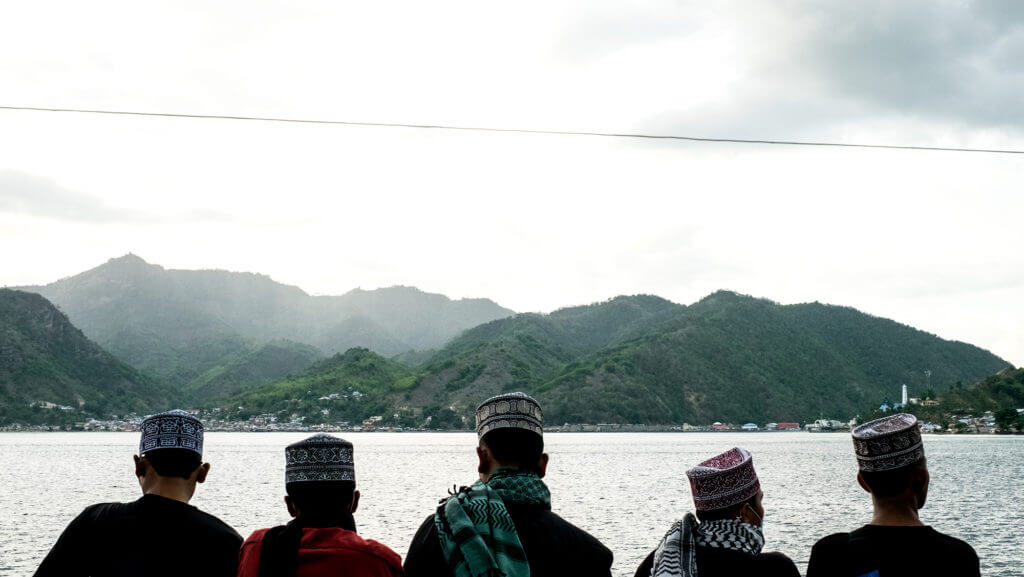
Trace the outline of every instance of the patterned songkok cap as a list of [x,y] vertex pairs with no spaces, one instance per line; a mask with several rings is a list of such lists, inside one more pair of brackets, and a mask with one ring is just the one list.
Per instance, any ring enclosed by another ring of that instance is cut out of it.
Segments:
[[737,447],[703,462],[686,472],[690,482],[695,507],[699,511],[722,509],[741,503],[756,495],[760,490],[759,480],[753,466],[751,454],[745,449]]
[[286,464],[286,483],[313,481],[355,481],[354,471],[353,446],[350,442],[332,435],[320,433],[288,446],[285,450]]
[[141,437],[139,447],[139,455],[162,449],[183,449],[192,451],[201,456],[203,449],[203,441],[204,429],[202,423],[196,418],[184,411],[176,409],[171,411],[150,416],[143,420],[141,426]]
[[871,421],[856,427],[852,434],[854,446],[860,470],[866,472],[886,471],[907,466],[916,462],[924,457],[924,452],[921,434],[916,416],[910,414],[900,413]]
[[539,435],[543,435],[542,422],[542,411],[538,402],[531,397],[521,392],[514,392],[489,398],[478,406],[475,413],[475,419],[478,438],[482,438],[486,433],[496,429],[505,428],[517,428],[532,431]]

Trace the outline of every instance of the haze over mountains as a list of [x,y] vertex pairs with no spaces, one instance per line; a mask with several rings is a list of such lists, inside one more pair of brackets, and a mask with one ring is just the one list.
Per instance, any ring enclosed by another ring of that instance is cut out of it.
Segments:
[[318,348],[322,353],[331,354],[361,345],[386,355],[439,347],[466,328],[513,313],[486,299],[451,300],[444,296],[399,286],[367,291],[356,289],[340,296],[311,296],[297,287],[281,284],[264,275],[216,270],[169,270],[129,254],[77,275],[42,286],[19,287],[26,291],[39,293],[57,305],[89,337],[132,366],[173,385],[187,386],[210,370],[221,367],[271,341],[284,339]]
[[[515,314],[486,299],[453,300],[406,287],[351,292],[338,297],[315,297],[261,275],[220,271],[169,271],[129,254],[76,276],[41,287],[26,287],[52,299],[86,335],[141,371],[119,390],[142,396],[135,404],[120,402],[117,407],[161,408],[169,403],[221,408],[227,415],[240,418],[270,412],[285,420],[298,415],[310,422],[359,421],[375,414],[402,426],[419,426],[427,419],[454,427],[471,424],[471,410],[480,399],[505,391],[524,390],[543,402],[548,422],[693,423],[849,418],[874,402],[895,397],[904,382],[920,394],[929,386],[940,392],[958,382],[975,383],[1012,365],[986,351],[848,308],[815,303],[785,305],[721,290],[688,307],[651,295],[620,296],[601,303],[560,309],[549,314]],[[37,380],[9,376],[3,382],[11,402],[49,401],[69,396]],[[99,386],[110,379],[97,377],[96,384],[80,378],[75,387]],[[114,375],[127,367],[111,364]],[[5,298],[26,293],[4,291]]]

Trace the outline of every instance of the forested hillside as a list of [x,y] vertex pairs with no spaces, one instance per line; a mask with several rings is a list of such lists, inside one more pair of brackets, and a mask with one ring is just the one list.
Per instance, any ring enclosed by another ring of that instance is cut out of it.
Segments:
[[224,413],[227,418],[245,419],[253,415],[275,413],[285,422],[294,414],[306,417],[308,422],[359,422],[373,415],[393,415],[397,398],[415,384],[415,379],[405,368],[365,348],[354,348],[321,361],[302,374],[271,385],[259,386],[232,397]]
[[[976,382],[1010,365],[985,350],[962,343],[948,341],[890,320],[870,316],[850,308],[813,303],[787,306],[722,290],[686,308],[653,296],[620,297],[593,305],[563,309],[547,315],[523,314],[487,323],[463,333],[427,360],[399,371],[399,363],[376,358],[382,380],[372,386],[375,412],[404,414],[450,407],[470,424],[472,409],[479,400],[511,389],[527,391],[542,400],[549,423],[609,422],[654,424],[731,422],[804,421],[824,417],[845,419],[854,416],[868,403],[898,394],[901,384],[922,387],[929,370],[931,386],[944,391],[957,381]],[[303,378],[320,384],[333,383],[314,391],[344,393],[347,379],[329,371],[336,379],[319,379],[316,368]],[[301,389],[292,381],[260,388],[263,399],[288,397],[270,393],[281,386]],[[284,405],[260,401],[259,410],[283,410]],[[383,375],[400,374],[390,385]],[[346,416],[360,416],[354,405]]]
[[223,398],[266,384],[277,382],[302,373],[324,356],[319,350],[307,345],[281,340],[268,343],[251,352],[244,353],[225,360],[225,364],[210,369],[186,385],[183,390],[188,401],[202,403],[212,399]]
[[169,392],[134,369],[124,364],[85,337],[60,311],[40,295],[0,288],[0,424],[19,422],[63,424],[93,416],[162,410],[169,407]]
[[854,417],[866,403],[897,395],[901,384],[923,386],[926,371],[931,371],[931,384],[944,390],[957,381],[974,382],[1010,365],[978,347],[945,340],[901,324],[842,307],[814,303],[788,306],[722,291],[705,298],[649,334],[570,364],[559,376],[539,386],[536,392],[548,400],[549,414],[555,419],[573,422],[622,420],[647,422],[780,421]]

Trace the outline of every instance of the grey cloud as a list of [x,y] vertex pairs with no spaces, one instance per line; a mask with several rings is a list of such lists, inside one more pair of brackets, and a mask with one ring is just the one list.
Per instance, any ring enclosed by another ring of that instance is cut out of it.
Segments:
[[178,213],[155,214],[111,205],[99,197],[65,188],[53,180],[18,171],[5,170],[0,172],[0,213],[12,214],[53,219],[62,221],[100,224],[111,223],[137,224],[190,221],[197,222],[230,220],[229,216],[217,211],[201,209]]
[[52,180],[17,171],[0,171],[0,212],[61,220],[100,223],[130,220],[137,218],[137,214],[112,207],[99,198],[67,189]]
[[977,2],[967,5],[957,2],[915,1],[911,2],[800,2],[789,5],[794,12],[809,11],[816,15],[810,33],[788,51],[790,67],[783,73],[794,77],[809,75],[823,83],[823,96],[834,98],[851,98],[870,103],[878,110],[908,116],[924,116],[985,126],[1024,128],[1024,109],[1010,103],[1017,102],[1024,87],[1024,27],[1024,12],[1019,8],[1020,4]]
[[1024,2],[1016,0],[993,1],[925,0],[837,2],[833,0],[791,0],[773,3],[737,2],[711,16],[691,4],[681,4],[660,14],[664,21],[656,24],[648,16],[621,14],[614,31],[596,17],[568,30],[564,57],[575,60],[581,51],[596,59],[626,46],[659,42],[665,37],[691,35],[697,23],[706,27],[738,28],[737,52],[744,73],[721,101],[691,108],[656,111],[633,127],[650,131],[745,138],[842,138],[850,124],[866,121],[894,124],[918,121],[954,129],[999,129],[1024,132],[1024,107],[1019,105],[1024,89]]

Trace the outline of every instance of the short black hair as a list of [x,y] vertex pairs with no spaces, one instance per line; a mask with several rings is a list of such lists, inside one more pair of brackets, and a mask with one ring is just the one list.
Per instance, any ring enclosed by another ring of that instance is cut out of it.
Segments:
[[507,427],[493,430],[485,434],[480,440],[480,444],[486,446],[495,460],[501,463],[517,463],[524,468],[534,468],[544,452],[543,437],[535,432],[523,429]]
[[292,501],[302,512],[303,516],[318,517],[332,517],[348,511],[352,502],[356,485],[354,481],[303,481],[303,482],[286,483],[286,492],[291,497]]
[[913,478],[917,471],[926,468],[926,459],[923,457],[916,462],[900,468],[886,471],[871,472],[861,471],[861,476],[873,495],[883,498],[893,497],[910,488]]
[[161,477],[179,477],[187,479],[202,465],[202,457],[193,451],[184,449],[169,448],[146,452],[142,455],[153,467]]
[[710,510],[696,511],[697,518],[701,521],[707,521],[733,519],[738,517],[744,505],[748,504],[756,510],[756,505],[757,495],[755,494],[746,500],[731,506],[723,508]]

